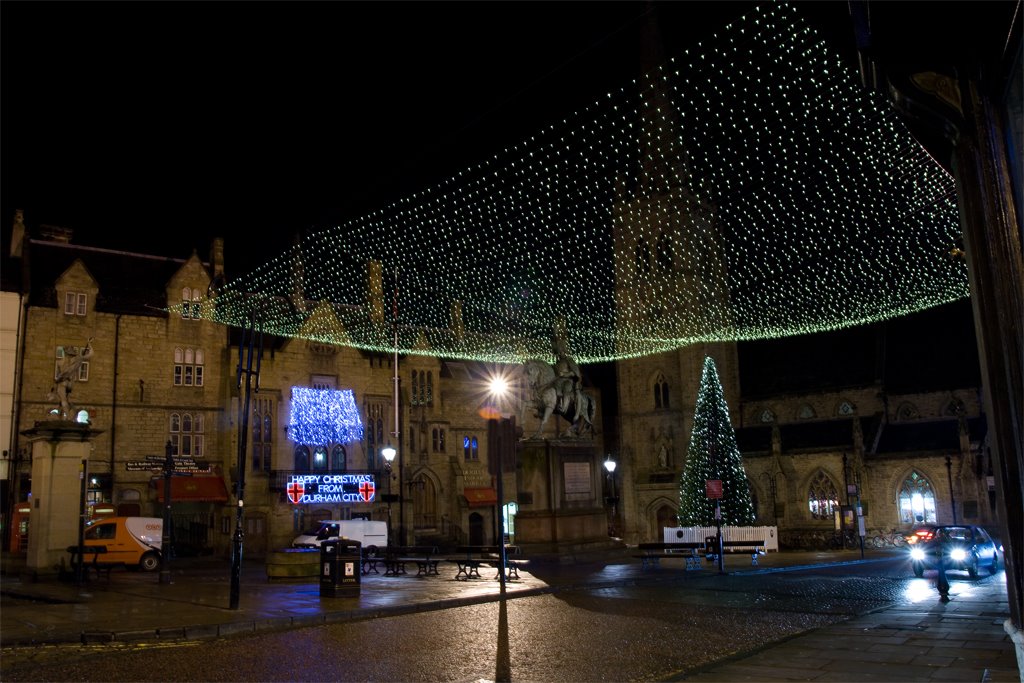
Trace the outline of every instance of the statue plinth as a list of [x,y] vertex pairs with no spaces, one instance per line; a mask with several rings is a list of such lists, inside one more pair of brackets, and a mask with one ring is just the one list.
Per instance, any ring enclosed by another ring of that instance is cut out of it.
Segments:
[[603,499],[601,465],[595,444],[588,440],[527,440],[517,444],[519,507],[515,520],[516,529],[515,540],[525,553],[537,555],[571,556],[590,549],[605,547],[609,544],[607,513],[602,506]]
[[29,541],[26,560],[26,570],[32,578],[57,574],[62,564],[68,561],[67,547],[78,543],[78,529],[85,513],[81,482],[88,476],[88,462],[93,440],[102,431],[93,429],[89,424],[63,419],[39,421],[31,428],[21,432],[31,443],[32,485]]

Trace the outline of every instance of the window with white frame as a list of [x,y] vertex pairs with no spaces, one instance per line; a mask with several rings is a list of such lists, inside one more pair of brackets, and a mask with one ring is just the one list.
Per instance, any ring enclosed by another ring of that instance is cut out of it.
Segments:
[[197,349],[178,347],[174,351],[174,373],[173,382],[175,386],[203,386],[204,378],[204,353],[202,349]]
[[78,292],[69,291],[65,293],[64,315],[85,316],[87,311],[87,294]]
[[[57,346],[55,352],[55,360],[54,379],[56,380],[60,374],[62,361],[69,356],[76,356],[82,353],[82,348],[75,346]],[[82,361],[78,368],[78,374],[76,379],[83,382],[89,380],[89,361]]]
[[199,319],[201,316],[201,297],[199,288],[193,289],[185,286],[182,290],[182,296],[181,315],[183,319]]
[[204,455],[204,418],[203,413],[171,412],[169,422],[169,438],[172,448],[172,455],[200,457]]

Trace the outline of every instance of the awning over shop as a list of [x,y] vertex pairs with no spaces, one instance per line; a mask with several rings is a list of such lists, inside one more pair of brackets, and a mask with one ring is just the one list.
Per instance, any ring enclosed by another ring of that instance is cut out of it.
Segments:
[[481,507],[494,506],[497,502],[497,495],[494,488],[486,487],[480,487],[472,488],[468,487],[464,489],[464,495],[469,507]]
[[[222,503],[228,501],[228,493],[222,478],[214,475],[195,475],[188,477],[174,476],[171,480],[171,503],[178,502],[217,502]],[[153,482],[157,491],[157,500],[162,503],[164,499],[164,482],[162,477],[154,477]]]

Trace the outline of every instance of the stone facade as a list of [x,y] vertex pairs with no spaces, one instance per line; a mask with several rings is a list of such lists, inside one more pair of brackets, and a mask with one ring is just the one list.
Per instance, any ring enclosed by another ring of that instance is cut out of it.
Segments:
[[[168,308],[198,296],[203,299],[213,278],[223,273],[223,244],[215,241],[210,260],[162,258],[35,240],[30,243],[33,259],[16,265],[33,265],[32,288],[23,328],[25,344],[14,438],[16,495],[20,501],[29,493],[29,445],[22,432],[53,416],[50,396],[59,347],[82,347],[92,338],[93,355],[70,395],[76,411],[84,411],[95,433],[89,456],[89,500],[126,514],[163,516],[162,482],[153,471],[131,471],[127,464],[161,456],[172,439],[175,455],[188,455],[211,465],[210,475],[221,482],[211,499],[173,501],[177,547],[228,556],[235,527],[240,408],[244,395],[237,377],[239,331]],[[503,370],[515,381],[518,367],[438,358],[424,345],[421,353],[399,356],[399,435],[394,435],[394,355],[268,335],[264,343],[258,391],[252,393],[246,441],[245,512],[245,554],[254,558],[286,545],[314,520],[359,515],[386,520],[387,506],[380,496],[370,505],[294,506],[285,495],[286,476],[296,469],[296,445],[287,436],[294,387],[352,389],[365,430],[375,434],[345,445],[345,471],[374,472],[383,493],[404,494],[404,501],[391,504],[394,540],[407,542],[494,543],[497,529],[494,506],[467,499],[466,489],[495,489],[497,471],[487,410],[486,374]],[[515,400],[503,407],[519,429],[537,430],[537,418],[522,406],[525,388],[517,386]],[[383,325],[379,266],[370,263],[366,308]],[[504,500],[518,500],[514,447],[505,444]],[[400,454],[389,480],[379,450],[387,443],[397,446]],[[553,417],[543,437],[553,440],[566,424]],[[605,451],[599,432],[591,444],[596,453]],[[600,401],[597,388],[587,388]]]

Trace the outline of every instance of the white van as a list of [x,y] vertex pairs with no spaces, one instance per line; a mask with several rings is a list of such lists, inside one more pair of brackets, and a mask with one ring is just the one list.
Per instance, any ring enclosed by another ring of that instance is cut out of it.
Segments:
[[323,520],[315,527],[296,537],[293,541],[292,546],[298,548],[310,548],[319,547],[324,540],[335,540],[342,538],[355,541],[359,541],[365,554],[374,555],[386,548],[388,540],[386,523],[382,521],[373,521],[361,519],[352,520]]

